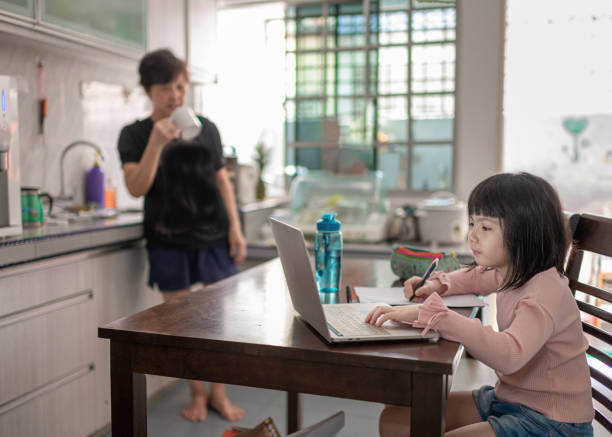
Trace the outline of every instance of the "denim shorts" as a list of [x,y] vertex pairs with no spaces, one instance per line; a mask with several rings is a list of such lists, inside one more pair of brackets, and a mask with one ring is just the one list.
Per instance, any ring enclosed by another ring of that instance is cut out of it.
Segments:
[[227,247],[196,249],[173,249],[163,248],[147,245],[149,264],[149,286],[157,285],[160,291],[177,291],[187,289],[192,285],[199,282],[207,284],[215,282],[230,276],[238,272],[238,268],[231,258]]
[[581,423],[570,423],[558,422],[547,418],[540,413],[519,404],[506,403],[500,400],[495,396],[493,386],[484,386],[479,389],[473,390],[472,394],[477,408],[483,420],[489,422],[493,429],[496,437],[557,437],[593,437],[593,429],[591,422]]

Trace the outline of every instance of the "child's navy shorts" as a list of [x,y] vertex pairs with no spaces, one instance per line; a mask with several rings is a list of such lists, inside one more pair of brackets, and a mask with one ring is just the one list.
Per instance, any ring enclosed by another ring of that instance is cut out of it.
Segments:
[[500,400],[495,396],[493,386],[484,386],[479,389],[473,390],[472,394],[477,408],[483,420],[489,422],[495,433],[496,437],[549,437],[553,436],[564,437],[593,437],[593,429],[591,422],[581,423],[570,423],[558,422],[547,418],[540,413],[519,404],[506,403]]
[[207,284],[215,282],[230,276],[238,272],[238,268],[229,255],[228,247],[196,249],[170,249],[151,246],[147,246],[150,270],[149,271],[149,286],[157,285],[160,291],[177,291],[187,289],[192,285],[199,282]]

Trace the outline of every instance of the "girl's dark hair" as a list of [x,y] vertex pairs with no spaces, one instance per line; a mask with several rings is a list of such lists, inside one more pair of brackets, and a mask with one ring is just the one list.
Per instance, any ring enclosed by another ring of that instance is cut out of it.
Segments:
[[469,215],[480,215],[497,218],[503,220],[503,233],[504,245],[509,254],[510,267],[500,289],[518,288],[523,285],[536,274],[554,266],[560,274],[564,273],[563,263],[570,243],[569,222],[564,216],[559,198],[553,187],[545,180],[537,176],[524,172],[515,174],[505,173],[492,176],[479,183],[470,194],[468,202]]
[[177,57],[169,49],[160,49],[146,54],[141,60],[139,66],[140,83],[147,92],[153,85],[160,84],[165,84],[172,81],[182,73],[188,81],[189,79],[186,63]]

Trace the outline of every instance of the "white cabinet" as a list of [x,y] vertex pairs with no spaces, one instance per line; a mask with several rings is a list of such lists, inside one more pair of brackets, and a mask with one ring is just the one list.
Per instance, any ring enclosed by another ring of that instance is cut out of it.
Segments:
[[[144,245],[135,244],[106,252],[92,258],[92,268],[96,293],[95,298],[98,326],[104,325],[117,319],[134,313],[162,302],[161,294],[147,287],[148,264],[146,252]],[[96,370],[95,375],[96,385],[96,423],[98,429],[110,423],[110,342],[106,339],[95,338],[96,348],[95,356]],[[147,375],[147,393],[150,397],[175,379],[169,378]]]
[[[144,245],[139,242],[122,247],[96,250],[0,269],[0,436],[84,437],[110,424],[110,357],[108,340],[97,338],[97,327],[162,302],[161,295],[149,289],[146,284],[148,267]],[[173,381],[171,378],[149,377],[147,391],[149,396]]]
[[46,261],[0,271],[0,403],[0,435],[83,436],[94,431],[93,412],[95,408],[91,394],[94,386],[94,344],[92,340],[96,334],[93,294],[93,285],[89,260],[76,261],[74,257],[68,257],[70,262],[62,263]]

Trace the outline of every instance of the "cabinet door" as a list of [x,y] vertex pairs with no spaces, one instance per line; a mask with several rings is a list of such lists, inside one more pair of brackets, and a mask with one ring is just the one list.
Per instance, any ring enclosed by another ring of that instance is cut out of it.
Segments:
[[138,49],[144,49],[146,44],[146,4],[145,0],[107,0],[103,1],[93,0],[68,1],[62,0],[40,0],[40,16],[42,21],[48,23],[113,42],[122,45]]
[[8,411],[0,416],[0,436],[82,437],[90,435],[96,430],[92,426],[95,410],[93,394],[94,388],[94,372],[90,370],[75,374],[73,378],[65,381],[59,386],[45,392],[35,398]]
[[19,15],[30,18],[34,18],[34,0],[0,0],[0,11],[5,11],[10,13]]
[[[146,250],[143,245],[136,244],[122,249],[110,251],[92,259],[94,276],[95,302],[97,313],[98,326],[102,326],[117,319],[137,312],[162,302],[161,294],[147,287],[148,264]],[[96,406],[95,413],[96,428],[100,428],[110,423],[110,349],[109,340],[97,338],[96,343]],[[147,395],[151,396],[175,379],[147,375]]]
[[0,283],[0,375],[0,435],[83,436],[94,431],[91,395],[94,378],[94,341],[96,331],[91,272],[87,260],[77,261],[75,256],[66,257],[66,263],[57,260],[40,262],[1,270]]

